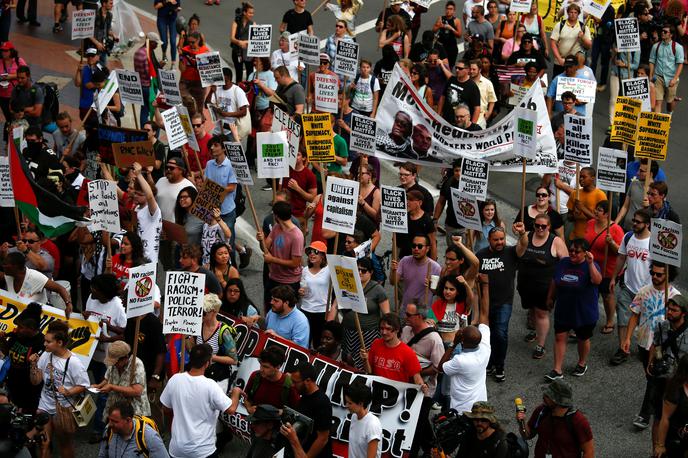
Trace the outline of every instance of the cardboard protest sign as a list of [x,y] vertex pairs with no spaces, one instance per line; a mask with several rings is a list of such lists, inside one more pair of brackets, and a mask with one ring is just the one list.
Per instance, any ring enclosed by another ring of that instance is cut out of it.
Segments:
[[537,154],[537,141],[536,137],[537,123],[537,112],[526,108],[518,107],[514,110],[516,118],[514,125],[514,154],[527,159],[535,159]]
[[337,299],[337,307],[348,310],[350,309],[356,312],[366,314],[368,313],[367,307],[359,272],[356,258],[352,257],[326,254],[333,288]]
[[[99,124],[98,129],[98,140],[97,149],[92,156],[95,162],[95,154],[100,156],[101,162],[106,164],[117,165],[114,154],[115,145],[120,144],[126,144],[144,142],[149,142],[147,132],[143,130],[131,129],[114,126],[109,126],[105,124]],[[87,161],[92,160],[87,153]],[[98,169],[98,165],[94,163],[96,171]]]
[[508,103],[513,106],[519,105],[525,96],[529,91],[529,87],[522,86],[518,84],[510,83],[510,90],[515,94],[508,99]]
[[483,201],[487,200],[487,194],[489,170],[490,165],[488,161],[477,159],[463,158],[461,166],[461,173],[458,187],[459,191],[473,196],[477,199]]
[[406,199],[406,191],[402,188],[383,185],[381,187],[381,228],[389,232],[404,233],[408,233],[408,213]]
[[0,207],[14,207],[15,203],[11,180],[9,162],[9,158],[6,156],[0,156]]
[[160,87],[165,97],[166,101],[169,105],[177,105],[182,103],[182,100],[180,91],[178,78],[173,70],[166,70],[160,69],[158,71]]
[[111,72],[106,81],[104,87],[96,92],[92,106],[94,108],[98,115],[101,115],[118,89],[118,83],[117,72]]
[[195,151],[200,153],[200,147],[198,143],[197,139],[193,130],[192,121],[189,114],[188,109],[183,105],[177,105],[176,108],[179,115],[180,122],[186,136],[189,147]]
[[576,115],[566,114],[564,117],[565,135],[564,154],[564,159],[584,165],[589,165],[592,161],[592,118],[588,118]]
[[220,208],[220,207],[225,197],[225,187],[209,179],[205,179],[203,187],[198,194],[189,212],[191,215],[195,216],[210,225],[214,223],[213,208]]
[[241,143],[237,142],[224,142],[224,147],[227,157],[228,157],[236,175],[237,182],[242,185],[246,185],[250,186],[254,184],[249,166],[245,155]]
[[640,51],[640,40],[638,19],[634,17],[628,17],[626,18],[621,18],[615,19],[615,30],[617,50],[619,52],[627,52]]
[[316,163],[327,163],[335,161],[335,154],[332,131],[331,116],[327,113],[302,114],[302,120],[304,131],[304,139],[308,161]]
[[205,274],[176,271],[167,271],[166,276],[164,302],[164,310],[163,333],[167,334],[202,335],[203,301],[205,286]]
[[[95,351],[101,331],[98,318],[94,315],[87,320],[80,313],[72,312],[68,321],[70,341],[68,348],[87,368]],[[10,333],[16,329],[16,325],[14,321],[20,313],[24,311],[30,301],[5,290],[0,290],[0,332]],[[64,311],[49,305],[42,304],[42,313],[39,328],[42,333],[46,333],[49,323],[58,320],[67,320]]]
[[599,189],[606,191],[622,193],[626,192],[626,179],[627,153],[624,151],[601,147],[598,150],[597,172],[596,185]]
[[150,141],[147,140],[142,142],[116,143],[112,145],[114,157],[115,165],[121,168],[129,168],[134,162],[138,162],[142,167],[155,166],[155,158],[153,146]]
[[91,211],[91,222],[89,226],[90,230],[103,230],[109,232],[118,232],[122,229],[120,228],[119,209],[116,189],[117,185],[115,182],[104,180],[92,180],[88,184],[89,207]]
[[611,1],[612,0],[585,0],[583,4],[583,12],[594,16],[600,20]]
[[315,73],[314,86],[314,90],[315,108],[317,111],[337,114],[339,98],[338,100],[339,81],[337,75],[330,75],[319,73]]
[[97,11],[92,9],[75,10],[75,8],[72,12],[72,19],[71,40],[83,39],[93,37],[94,35],[95,20]]
[[512,0],[509,9],[510,12],[520,13],[524,13],[526,14],[530,13],[531,5],[533,0]]
[[572,77],[559,77],[557,83],[556,100],[561,100],[561,96],[564,92],[569,91],[573,92],[576,96],[577,100],[581,102],[591,103],[591,104],[595,102],[597,84],[595,80],[590,80]]
[[634,98],[642,101],[642,111],[652,111],[650,95],[650,84],[648,76],[621,80],[621,84],[620,93],[622,96]]
[[455,188],[451,188],[452,207],[456,217],[458,224],[468,229],[482,231],[482,227],[477,200],[475,197],[461,192]]
[[372,118],[353,112],[351,120],[350,147],[350,151],[356,151],[363,154],[373,155],[375,151],[375,143],[376,121]]
[[202,87],[207,87],[215,85],[224,85],[224,76],[222,72],[222,68],[220,54],[218,51],[207,52],[196,56],[197,68],[200,75]]
[[318,37],[305,34],[299,34],[298,39],[298,59],[308,65],[319,66],[319,61],[320,45]]
[[127,318],[132,318],[145,315],[154,311],[154,296],[156,280],[156,263],[149,263],[136,267],[129,268],[129,281],[127,285],[128,292],[127,295],[127,309],[126,307]]
[[116,70],[117,78],[121,100],[125,102],[141,105],[148,102],[143,100],[143,92],[140,80],[139,73],[122,69]]
[[271,45],[271,39],[272,25],[268,24],[264,25],[249,25],[249,40],[247,52],[247,57],[270,57]]
[[610,140],[613,142],[621,142],[627,145],[634,145],[637,130],[638,118],[641,112],[642,102],[634,98],[618,96],[616,99],[614,115]]
[[257,138],[258,174],[258,178],[281,178],[289,176],[289,166],[287,161],[287,157],[288,146],[285,132],[258,132],[256,136]]
[[188,143],[188,139],[176,107],[173,107],[161,113],[163,120],[168,142],[170,149],[176,149]]
[[337,43],[336,51],[333,68],[334,72],[347,78],[355,78],[358,70],[359,45],[357,42],[340,40]]
[[166,240],[170,240],[176,242],[180,244],[186,244],[188,241],[188,235],[184,226],[167,220],[163,219],[162,224],[162,230],[165,236]]
[[681,268],[682,232],[682,225],[669,220],[657,218],[651,218],[651,233],[650,248],[651,260],[672,265],[678,268]]
[[671,114],[667,114],[651,112],[641,112],[638,120],[638,124],[635,154],[635,158],[646,158],[654,160],[666,160],[669,135],[671,120]]
[[352,235],[354,231],[358,201],[359,189],[360,185],[358,181],[348,180],[332,176],[328,177],[324,203],[322,228],[346,234]]
[[289,166],[293,168],[295,165],[297,152],[299,147],[301,132],[301,125],[290,117],[287,112],[286,112],[277,106],[274,106],[273,119],[271,128],[271,132],[279,132],[284,131],[286,134],[289,146],[288,162]]

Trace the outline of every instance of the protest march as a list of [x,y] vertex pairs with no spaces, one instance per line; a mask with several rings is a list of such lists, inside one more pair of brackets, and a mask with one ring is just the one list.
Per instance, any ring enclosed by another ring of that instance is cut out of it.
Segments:
[[688,61],[688,4],[683,0],[511,0],[314,0],[266,1],[94,0],[45,4],[32,0],[3,5],[0,32],[0,106],[4,119],[0,167],[0,457],[203,458],[627,457],[686,458],[688,449],[688,289],[682,265],[685,172],[682,69]]

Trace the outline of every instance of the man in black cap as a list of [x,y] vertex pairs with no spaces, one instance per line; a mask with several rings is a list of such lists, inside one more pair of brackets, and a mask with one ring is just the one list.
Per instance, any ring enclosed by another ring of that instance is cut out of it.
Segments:
[[249,420],[252,432],[251,442],[251,446],[246,454],[246,458],[257,458],[272,457],[286,445],[285,440],[279,432],[281,420],[281,410],[269,404],[261,404],[256,407],[255,412],[249,416]]
[[522,436],[527,440],[538,437],[533,455],[538,458],[548,456],[554,458],[570,456],[581,456],[585,458],[594,458],[594,445],[591,427],[585,415],[573,407],[573,393],[570,385],[562,379],[558,379],[547,385],[543,386],[543,403],[534,410],[528,422],[524,424],[525,416],[525,411],[517,413],[516,418],[522,424],[521,431]]
[[523,67],[528,63],[533,63],[537,66],[538,72],[538,77],[541,77],[547,71],[547,64],[542,52],[534,47],[534,40],[533,35],[526,33],[521,40],[521,47],[516,51],[511,54],[507,61],[507,65],[515,65],[519,67]]

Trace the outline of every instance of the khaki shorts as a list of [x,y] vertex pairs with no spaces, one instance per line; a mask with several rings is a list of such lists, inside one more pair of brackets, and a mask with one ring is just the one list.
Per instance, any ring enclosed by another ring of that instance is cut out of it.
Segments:
[[667,103],[672,103],[676,97],[677,90],[680,79],[676,81],[678,82],[672,87],[668,87],[668,84],[664,82],[664,78],[657,76],[654,84],[656,92],[656,100],[661,101],[666,100]]

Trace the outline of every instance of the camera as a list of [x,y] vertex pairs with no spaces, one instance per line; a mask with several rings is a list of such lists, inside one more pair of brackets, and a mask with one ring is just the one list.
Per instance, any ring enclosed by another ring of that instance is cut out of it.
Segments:
[[282,424],[289,423],[296,432],[300,440],[303,441],[310,436],[313,426],[313,420],[310,418],[290,408],[285,406],[282,411],[282,414],[280,420]]
[[0,407],[0,456],[6,457],[11,457],[18,453],[26,446],[32,446],[36,444],[40,444],[44,438],[43,430],[50,418],[48,414],[42,413],[37,415],[21,414],[13,404],[2,404]]
[[475,435],[473,423],[469,418],[459,413],[453,408],[446,412],[442,412],[434,417],[432,421],[432,430],[436,440],[441,446],[444,452],[449,455],[460,447],[470,437]]
[[673,369],[673,364],[665,358],[660,359],[654,359],[652,367],[652,372],[655,377],[663,377],[668,375]]

